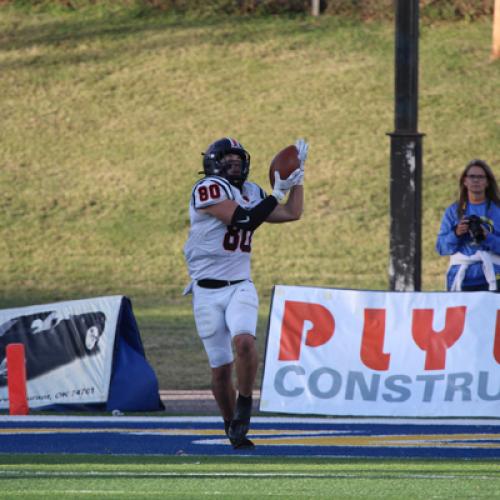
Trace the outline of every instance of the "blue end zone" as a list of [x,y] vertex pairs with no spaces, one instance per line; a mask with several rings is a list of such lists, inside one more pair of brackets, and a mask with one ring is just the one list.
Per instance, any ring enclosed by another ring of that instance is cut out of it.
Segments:
[[433,420],[381,420],[259,417],[254,417],[249,437],[257,444],[254,451],[233,450],[224,434],[222,420],[212,417],[16,417],[0,416],[0,453],[41,453],[175,455],[234,455],[271,456],[316,456],[398,458],[498,459],[500,455],[500,420],[447,421]]

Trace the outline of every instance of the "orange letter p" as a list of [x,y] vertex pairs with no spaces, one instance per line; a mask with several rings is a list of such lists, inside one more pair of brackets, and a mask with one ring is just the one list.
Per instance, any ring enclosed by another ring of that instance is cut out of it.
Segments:
[[295,301],[285,301],[283,319],[281,331],[279,361],[291,361],[298,360],[300,356],[301,344],[305,321],[310,321],[313,326],[306,333],[305,345],[312,347],[317,347],[324,344],[333,336],[335,327],[334,317],[328,309],[320,304]]

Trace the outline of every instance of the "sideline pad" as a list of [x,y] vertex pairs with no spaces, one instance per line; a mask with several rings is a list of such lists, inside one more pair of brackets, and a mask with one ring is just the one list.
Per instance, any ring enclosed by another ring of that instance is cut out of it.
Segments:
[[249,435],[257,447],[252,451],[233,450],[224,434],[221,419],[216,417],[130,417],[126,416],[106,417],[48,416],[0,416],[0,449],[2,453],[63,453],[78,454],[205,455],[298,456],[317,456],[398,458],[500,459],[500,419],[459,420],[455,419],[357,419],[254,417]]

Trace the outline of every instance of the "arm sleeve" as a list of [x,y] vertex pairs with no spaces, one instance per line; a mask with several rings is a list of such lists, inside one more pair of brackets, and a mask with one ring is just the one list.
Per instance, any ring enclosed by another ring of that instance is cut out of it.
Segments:
[[489,251],[498,255],[500,255],[500,235],[497,233],[493,232],[489,234],[488,234],[482,245],[481,245],[483,249]]
[[259,227],[263,223],[278,204],[277,199],[273,196],[268,196],[257,205],[251,209],[245,209],[240,206],[237,207],[230,223],[239,229],[243,229],[253,231]]
[[456,212],[456,204],[455,204],[447,208],[441,222],[441,226],[437,238],[436,245],[436,249],[439,254],[443,256],[446,255],[451,255],[457,252],[462,244],[462,238],[457,236],[455,232],[455,229],[458,223],[458,218]]
[[498,255],[500,255],[500,207],[492,204],[491,212],[492,231],[487,235],[486,239],[482,242],[481,247],[485,250],[489,251]]

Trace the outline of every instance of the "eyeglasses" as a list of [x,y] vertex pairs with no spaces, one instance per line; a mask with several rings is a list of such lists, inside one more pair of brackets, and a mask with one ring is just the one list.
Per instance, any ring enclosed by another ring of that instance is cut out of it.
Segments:
[[486,179],[486,175],[474,175],[470,174],[465,176],[471,180],[482,180]]

